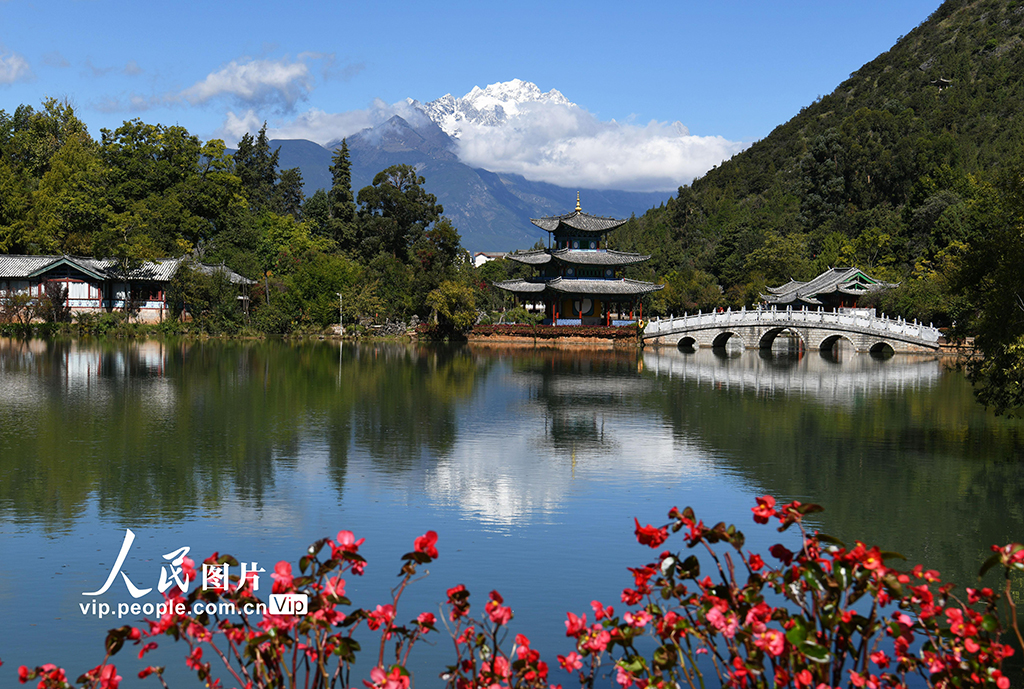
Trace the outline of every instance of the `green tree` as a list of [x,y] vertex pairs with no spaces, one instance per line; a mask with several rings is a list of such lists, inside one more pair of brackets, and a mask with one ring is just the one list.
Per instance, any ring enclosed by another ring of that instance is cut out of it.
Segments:
[[428,293],[437,287],[443,280],[452,278],[460,266],[465,264],[465,253],[461,246],[461,236],[447,218],[442,218],[427,230],[419,240],[412,246],[414,275],[413,284],[414,304],[414,310],[425,316],[423,300]]
[[42,110],[36,111],[31,106],[20,105],[11,116],[0,110],[0,153],[16,168],[22,170],[33,179],[39,179],[48,169],[52,158],[71,137],[88,136],[87,127],[77,116],[69,102],[48,97],[43,103]]
[[296,167],[281,171],[280,180],[275,189],[275,209],[277,213],[290,215],[297,220],[301,219],[301,210],[304,202],[303,181],[300,169]]
[[[351,300],[362,281],[363,268],[353,261],[344,257],[321,253],[317,253],[301,264],[289,277],[289,285],[295,292],[301,303],[302,315],[301,320],[312,325],[323,327],[338,323],[339,317],[339,293]],[[351,310],[352,304],[346,304]]]
[[248,133],[243,136],[234,155],[236,173],[240,178],[243,192],[254,212],[272,208],[274,200],[274,192],[278,177],[277,171],[279,154],[279,148],[271,152],[269,141],[266,135],[266,121],[255,137]]
[[207,272],[189,264],[184,264],[178,269],[169,286],[167,296],[173,318],[180,319],[187,317],[205,332],[218,333],[235,330],[241,322],[242,316],[238,303],[238,289],[222,271]]
[[329,202],[327,193],[322,189],[317,189],[312,196],[306,199],[302,206],[301,217],[312,225],[314,231],[317,235],[324,236],[330,236],[329,232],[330,214]]
[[440,326],[459,332],[463,332],[469,329],[474,323],[477,315],[474,295],[472,289],[466,285],[454,280],[445,280],[427,296],[426,302],[436,316],[437,322]]
[[51,160],[50,168],[43,176],[33,196],[33,237],[36,244],[46,253],[83,254],[90,250],[92,237],[102,228],[109,211],[102,192],[102,166],[93,141],[85,135],[70,138]]
[[411,165],[394,165],[380,172],[375,176],[372,185],[363,188],[358,196],[362,226],[362,235],[359,249],[364,256],[369,257],[384,251],[403,262],[409,261],[409,250],[423,235],[432,223],[437,221],[443,212],[443,207],[436,203],[436,197],[423,189],[424,180]]
[[130,214],[137,217],[141,232],[147,234],[158,253],[165,255],[180,255],[193,250],[203,251],[215,234],[224,230],[245,208],[240,180],[231,170],[231,161],[221,140],[213,140],[204,145],[180,126],[166,127],[132,120],[113,131],[102,130],[101,153],[105,167],[106,198],[114,214]]
[[351,184],[351,163],[347,140],[343,139],[341,145],[335,152],[332,158],[332,164],[329,168],[332,178],[332,186],[329,195],[331,217],[343,224],[351,223],[355,219],[356,211],[356,206]]
[[998,188],[985,188],[971,206],[972,224],[979,228],[978,238],[966,253],[953,279],[953,289],[963,302],[953,331],[961,336],[972,335],[982,357],[971,362],[968,369],[978,400],[1000,414],[1021,415],[1024,408],[1024,273],[1020,268],[1024,263],[1024,172],[1017,170],[1005,175]]

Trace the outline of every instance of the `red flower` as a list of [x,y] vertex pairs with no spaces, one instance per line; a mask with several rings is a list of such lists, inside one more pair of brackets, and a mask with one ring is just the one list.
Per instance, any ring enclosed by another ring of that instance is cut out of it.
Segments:
[[761,524],[767,524],[770,518],[777,514],[774,508],[776,501],[774,496],[766,495],[757,499],[757,507],[751,508],[754,515],[754,522]]
[[377,605],[375,610],[369,613],[367,624],[371,630],[375,630],[383,625],[387,626],[394,619],[395,613],[394,605],[388,604],[386,605]]
[[493,622],[497,624],[504,625],[508,623],[512,616],[512,612],[510,607],[502,605],[503,599],[497,591],[493,591],[489,594],[491,599],[485,606],[485,610]]
[[462,584],[460,584],[447,590],[448,604],[452,606],[450,613],[450,619],[454,621],[464,616],[468,613],[470,607],[468,601],[469,593]]
[[568,656],[557,655],[560,666],[568,672],[572,672],[581,668],[582,666],[582,657],[575,652],[571,652]]
[[594,625],[591,629],[582,646],[593,653],[599,653],[604,652],[607,646],[611,641],[611,635],[608,631],[604,630],[598,625]]
[[341,597],[345,596],[345,580],[340,576],[336,576],[332,578],[328,578],[324,586],[324,593],[329,596]]
[[270,576],[275,580],[272,589],[272,593],[283,593],[289,591],[293,584],[291,564],[285,561],[279,561],[275,567],[274,573]]
[[417,623],[423,628],[425,632],[432,628],[437,620],[432,613],[424,612],[417,616]]
[[878,666],[883,669],[887,668],[891,662],[891,660],[887,654],[883,651],[878,651],[871,654],[870,657],[871,661]]
[[150,642],[145,644],[139,652],[139,658],[142,659],[143,655],[159,646],[154,642]]
[[372,682],[363,680],[364,685],[369,688],[390,689],[407,689],[409,686],[409,678],[407,674],[402,674],[402,671],[397,667],[392,668],[389,672],[385,673],[384,668],[376,667],[371,670],[371,678]]
[[787,566],[793,561],[794,554],[782,545],[780,544],[776,544],[769,549],[769,550],[773,556],[781,561]]
[[594,611],[596,620],[599,621],[606,618],[610,619],[613,615],[613,606],[607,606],[607,608],[603,608],[601,602],[595,600],[590,602]]
[[756,571],[760,571],[764,566],[763,560],[759,554],[752,554],[749,559],[748,563],[751,570]]
[[196,646],[191,653],[186,659],[186,666],[195,670],[200,670],[202,667],[202,660],[203,650],[201,646]]
[[438,552],[435,546],[438,536],[435,531],[431,530],[424,535],[415,539],[414,544],[414,548],[416,552],[425,553],[428,557],[436,559],[438,556]]
[[[360,539],[356,542],[353,532],[346,530],[340,530],[337,535],[337,542],[333,550],[341,553],[348,552],[358,552],[359,546],[364,543],[365,539]],[[339,555],[335,553],[334,558],[341,559]]]
[[[587,620],[585,615],[580,617],[571,612],[567,612],[567,619],[565,623],[566,629],[566,636],[573,637],[577,637],[581,634],[586,631]],[[600,610],[600,604],[595,609]]]
[[649,524],[645,527],[641,527],[636,517],[634,520],[636,525],[635,532],[638,542],[653,548],[657,548],[668,539],[668,530],[664,527],[659,528],[653,527]]

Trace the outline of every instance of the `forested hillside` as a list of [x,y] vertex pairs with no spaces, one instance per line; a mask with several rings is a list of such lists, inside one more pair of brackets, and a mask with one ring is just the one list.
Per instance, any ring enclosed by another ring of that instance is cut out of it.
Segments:
[[963,258],[992,228],[1024,154],[1024,4],[1015,0],[949,0],[894,46],[756,144],[687,186],[668,202],[632,222],[613,237],[619,248],[653,254],[642,277],[668,283],[655,308],[664,312],[752,303],[765,286],[812,277],[830,266],[856,265],[882,279],[902,282],[902,288],[884,299],[886,311],[947,324],[971,310],[952,282],[963,281]]

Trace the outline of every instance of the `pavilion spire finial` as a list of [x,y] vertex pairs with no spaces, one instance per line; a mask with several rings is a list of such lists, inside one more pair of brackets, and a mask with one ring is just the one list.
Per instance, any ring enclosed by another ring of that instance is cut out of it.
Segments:
[[582,212],[581,206],[580,203],[580,193],[578,190],[577,194],[577,198],[575,210],[577,212]]

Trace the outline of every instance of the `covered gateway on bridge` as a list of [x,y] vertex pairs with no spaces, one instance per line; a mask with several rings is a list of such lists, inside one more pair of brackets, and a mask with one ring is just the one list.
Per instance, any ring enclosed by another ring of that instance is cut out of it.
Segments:
[[781,286],[768,289],[769,294],[759,296],[765,304],[783,307],[819,307],[829,310],[837,310],[843,308],[856,308],[861,297],[865,295],[896,287],[899,283],[887,283],[871,277],[856,267],[838,267],[829,269],[810,281],[804,282],[793,280]]
[[[522,301],[541,301],[545,304],[546,323],[564,325],[611,325],[642,318],[642,297],[665,286],[621,277],[620,272],[624,267],[648,260],[650,256],[611,250],[606,247],[606,235],[627,221],[596,216],[582,212],[578,196],[575,211],[564,215],[532,219],[532,223],[549,233],[551,248],[506,254],[505,258],[533,267],[538,271],[532,278],[498,281],[495,286],[514,294]],[[613,312],[619,316],[613,321]]]

